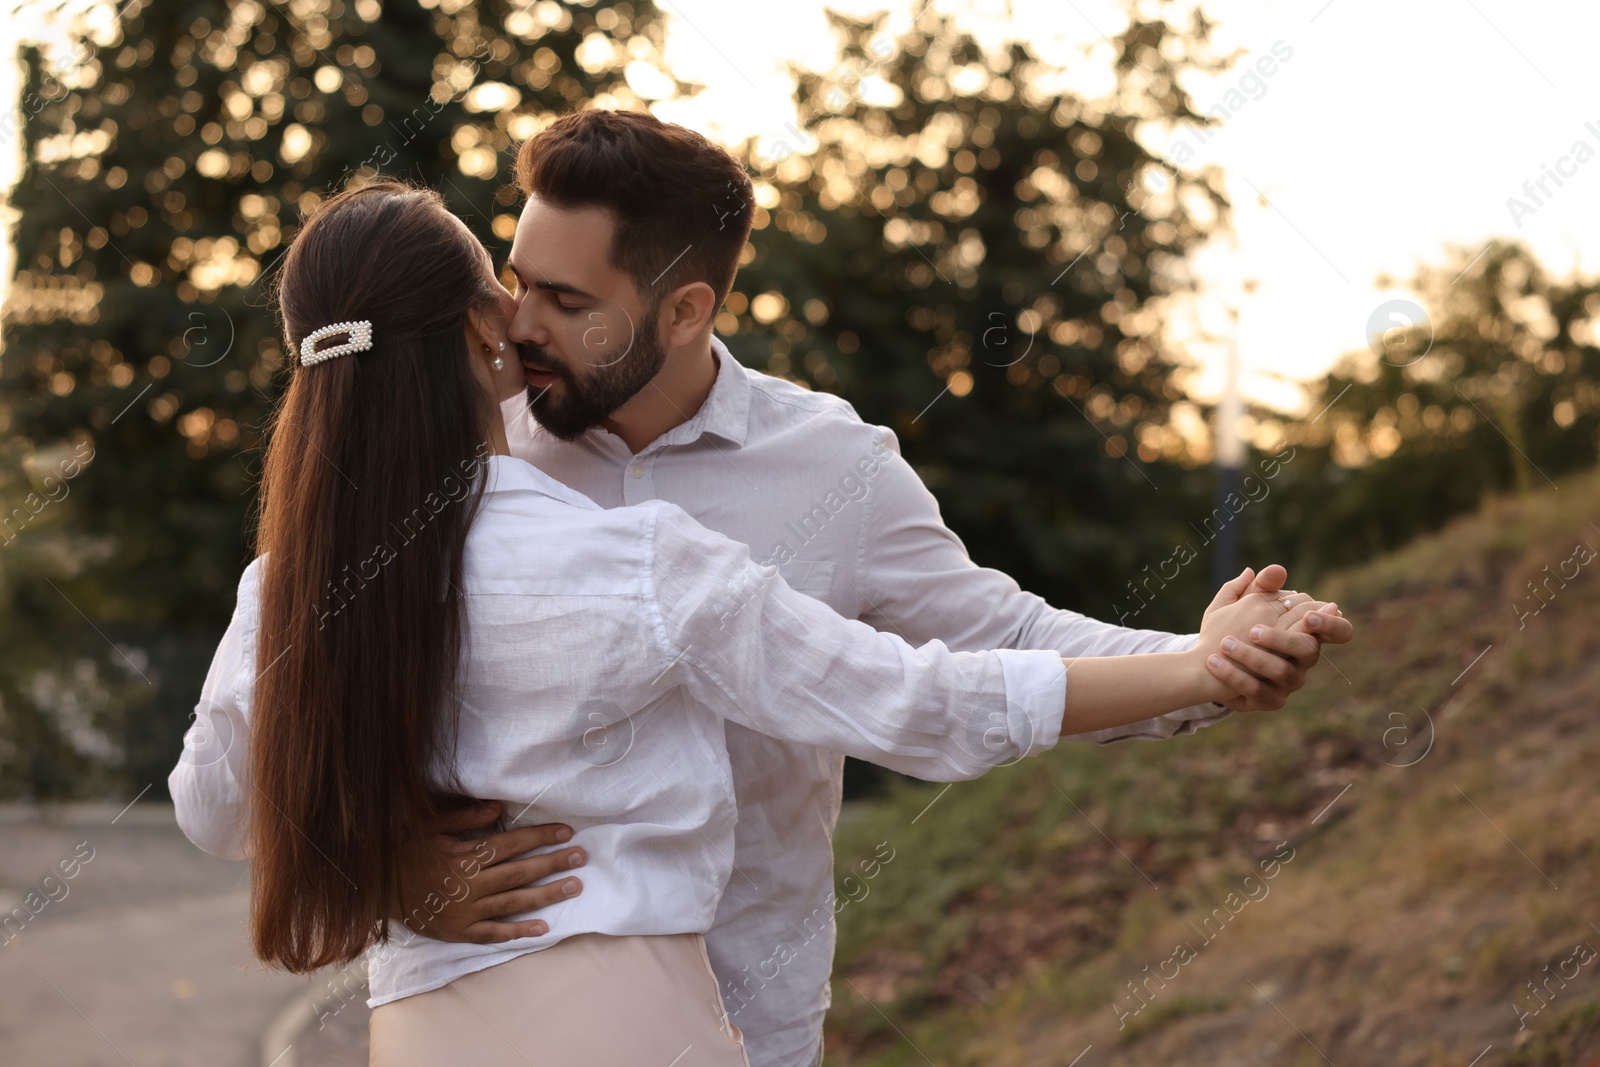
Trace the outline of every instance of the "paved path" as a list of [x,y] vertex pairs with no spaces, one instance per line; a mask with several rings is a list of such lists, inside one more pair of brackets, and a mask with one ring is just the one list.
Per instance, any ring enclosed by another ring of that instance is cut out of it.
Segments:
[[[74,805],[46,811],[0,804],[0,1065],[24,1067],[263,1067],[283,1050],[262,1047],[268,1031],[299,1001],[303,1025],[275,1067],[359,1067],[366,1063],[367,1011],[362,990],[330,1013],[326,975],[306,978],[262,971],[250,955],[246,930],[248,875],[244,865],[216,859],[193,847],[176,827],[170,804],[139,803],[125,810],[115,805]],[[32,891],[38,912],[25,922],[5,921]],[[319,1028],[304,1002],[322,992],[324,1025]],[[73,878],[62,878],[62,861],[79,861]],[[57,898],[38,909],[38,899]]]
[[[174,824],[170,805],[139,803],[121,815],[117,806],[75,805],[48,813],[0,805],[0,924],[32,891],[55,898],[24,924],[14,919],[0,928],[0,1063],[35,1067],[262,1067],[262,1037],[279,1011],[309,988],[311,979],[261,971],[250,956],[246,934],[247,876],[245,866],[209,857],[192,846]],[[60,861],[93,855],[68,879],[61,878]]]

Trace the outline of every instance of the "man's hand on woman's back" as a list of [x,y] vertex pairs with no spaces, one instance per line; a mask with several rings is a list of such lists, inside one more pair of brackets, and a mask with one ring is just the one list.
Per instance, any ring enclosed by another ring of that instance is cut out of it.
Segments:
[[424,835],[408,844],[402,856],[400,897],[392,917],[401,918],[412,932],[443,941],[488,944],[544,935],[549,925],[538,918],[508,921],[502,917],[542,908],[582,893],[582,883],[575,877],[534,884],[555,874],[581,866],[587,857],[581,847],[549,849],[524,857],[523,853],[571,840],[571,828],[561,823],[541,824],[481,835],[499,820],[503,809],[498,802],[488,802],[439,819]]

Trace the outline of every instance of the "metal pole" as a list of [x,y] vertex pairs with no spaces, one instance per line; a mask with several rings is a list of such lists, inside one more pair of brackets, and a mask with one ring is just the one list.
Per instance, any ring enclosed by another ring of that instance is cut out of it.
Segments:
[[1240,569],[1238,520],[1226,502],[1231,495],[1237,503],[1241,483],[1241,471],[1245,458],[1245,446],[1238,433],[1238,423],[1244,411],[1240,394],[1238,334],[1239,310],[1237,306],[1229,310],[1233,327],[1231,331],[1223,392],[1216,411],[1215,439],[1216,503],[1211,521],[1220,520],[1220,530],[1213,544],[1213,589],[1239,574]]

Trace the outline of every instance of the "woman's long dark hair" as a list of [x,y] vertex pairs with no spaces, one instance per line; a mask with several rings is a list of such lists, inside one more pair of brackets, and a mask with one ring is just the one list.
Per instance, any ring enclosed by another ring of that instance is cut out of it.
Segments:
[[263,471],[258,553],[265,556],[250,755],[249,839],[252,853],[252,931],[255,953],[266,963],[299,973],[350,960],[387,934],[383,920],[397,894],[397,855],[422,822],[439,811],[452,789],[457,673],[462,637],[461,573],[464,542],[482,487],[473,475],[484,451],[487,397],[472,375],[465,333],[468,311],[492,301],[478,244],[430,191],[383,180],[332,197],[307,220],[286,254],[276,291],[290,355],[309,333],[331,324],[371,321],[372,348],[306,366],[297,361],[276,408]]

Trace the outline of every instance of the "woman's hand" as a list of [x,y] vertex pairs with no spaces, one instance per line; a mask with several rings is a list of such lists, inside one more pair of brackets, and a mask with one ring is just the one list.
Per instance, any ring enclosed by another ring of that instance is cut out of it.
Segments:
[[1211,677],[1228,687],[1231,695],[1216,700],[1234,711],[1275,710],[1284,706],[1290,696],[1305,684],[1308,674],[1320,662],[1322,644],[1342,644],[1353,639],[1353,627],[1334,604],[1319,602],[1307,595],[1281,589],[1288,573],[1279,565],[1269,565],[1248,586],[1244,581],[1249,571],[1227,584],[1212,603],[1215,609],[1234,592],[1264,593],[1278,605],[1280,614],[1273,624],[1256,624],[1243,631],[1232,631],[1217,644],[1202,639],[1195,648],[1206,650],[1205,667]]
[[1257,575],[1249,569],[1222,587],[1206,611],[1196,645],[1188,651],[1101,657],[1064,658],[1066,690],[1061,732],[1065,736],[1125,725],[1212,700],[1238,711],[1280,708],[1305,681],[1307,671],[1317,662],[1321,642],[1349,641],[1352,627],[1333,606],[1281,589],[1288,574],[1282,566],[1270,565]]
[[[1253,710],[1266,707],[1265,703],[1240,708],[1241,697],[1245,703],[1260,697],[1267,686],[1262,679],[1223,658],[1223,652],[1244,648],[1242,636],[1257,628],[1275,629],[1286,616],[1286,606],[1278,593],[1287,574],[1282,566],[1270,565],[1257,577],[1250,567],[1220,589],[1204,614],[1197,643],[1188,655],[1197,658],[1207,692],[1201,699],[1221,703],[1236,710]],[[1260,666],[1279,674],[1279,669],[1268,660],[1275,660],[1284,666],[1293,666],[1270,652],[1259,651]],[[1305,616],[1312,601],[1306,598],[1289,609]],[[1296,595],[1280,594],[1294,600]]]

